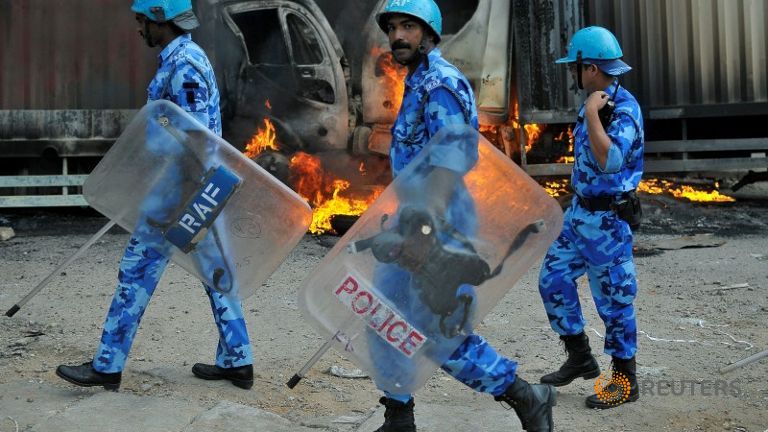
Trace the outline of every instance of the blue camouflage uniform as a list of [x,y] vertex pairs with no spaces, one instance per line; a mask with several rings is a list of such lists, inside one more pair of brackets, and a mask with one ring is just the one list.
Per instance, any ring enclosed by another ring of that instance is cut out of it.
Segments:
[[[118,277],[118,285],[105,321],[100,345],[94,356],[93,367],[97,372],[108,373],[121,372],[124,368],[132,343],[150,299],[169,260],[170,248],[163,239],[161,230],[151,223],[151,217],[159,215],[167,216],[179,202],[181,197],[174,200],[158,193],[149,195],[142,206],[143,217],[133,232],[121,261]],[[213,70],[203,50],[192,41],[189,34],[178,36],[159,53],[159,68],[148,89],[148,101],[163,99],[172,101],[188,112],[217,135],[221,136],[221,124],[219,108],[219,95]],[[252,364],[252,352],[240,302],[237,298],[222,295],[205,285],[219,334],[216,356],[216,365],[224,369]],[[178,183],[182,174],[179,167],[170,165],[164,175],[164,190],[173,189],[168,187],[168,183]],[[150,135],[148,142],[155,142]],[[168,151],[178,151],[168,147]]]
[[[473,92],[470,84],[460,71],[443,58],[439,49],[435,48],[427,56],[427,64],[422,63],[407,79],[401,108],[392,129],[393,138],[390,155],[393,176],[397,176],[422,150],[432,137],[444,126],[453,124],[466,125],[478,129],[478,120]],[[446,372],[473,389],[498,396],[515,380],[517,363],[500,356],[480,335],[470,334],[442,367]],[[379,265],[374,276],[374,285],[401,310],[411,317],[415,315],[409,306],[418,307],[410,297],[415,292],[409,287],[411,274],[394,264]],[[478,156],[477,142],[466,145],[451,143],[440,143],[432,146],[428,166],[447,168],[463,176],[476,164]],[[470,239],[477,230],[477,220],[473,201],[462,181],[458,183],[446,208],[445,220]],[[376,353],[372,356],[379,372],[385,374],[390,371],[399,376],[407,376],[408,362],[401,354],[386,350],[386,343],[374,335],[369,342]],[[420,328],[436,328],[435,323],[424,325],[424,321],[437,319],[433,315],[427,316],[422,313],[417,319]],[[406,403],[412,397],[407,394],[392,394],[387,391],[387,397]],[[417,174],[412,176],[418,183],[422,178]],[[462,291],[471,291],[471,287],[463,286]],[[431,334],[433,340],[443,335]]]
[[636,320],[633,302],[637,292],[636,274],[632,253],[633,234],[628,224],[612,211],[589,211],[580,204],[578,197],[620,197],[623,193],[635,190],[641,179],[643,168],[643,121],[640,108],[635,98],[624,88],[613,83],[605,92],[610,96],[617,92],[615,99],[616,107],[614,118],[606,131],[612,142],[605,168],[601,168],[596,161],[590,148],[584,106],[582,106],[574,132],[574,164],[571,181],[575,194],[571,207],[566,211],[562,233],[550,247],[541,268],[539,288],[551,326],[559,335],[577,335],[583,331],[585,324],[577,292],[576,280],[587,272],[593,298],[598,312],[606,327],[604,351],[611,356],[623,359],[632,359],[637,349]]

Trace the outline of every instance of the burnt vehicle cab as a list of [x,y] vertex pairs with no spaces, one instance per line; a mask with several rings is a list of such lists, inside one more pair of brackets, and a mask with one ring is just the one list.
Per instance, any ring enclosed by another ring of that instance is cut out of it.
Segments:
[[225,139],[241,150],[267,118],[273,123],[280,141],[281,150],[287,153],[299,150],[311,152],[347,148],[348,124],[348,102],[343,51],[331,27],[322,12],[312,0],[282,0],[252,1],[205,0],[197,7],[202,25],[196,38],[209,54],[219,79]]

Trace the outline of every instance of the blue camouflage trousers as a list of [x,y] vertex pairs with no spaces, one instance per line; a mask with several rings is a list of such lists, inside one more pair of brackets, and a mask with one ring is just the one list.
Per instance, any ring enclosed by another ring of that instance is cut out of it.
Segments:
[[[482,336],[472,333],[464,341],[441,367],[447,373],[465,385],[476,391],[490,394],[496,396],[503,394],[516,378],[517,363],[500,355]],[[387,397],[405,403],[411,399],[412,395],[408,394],[396,394],[385,392]]]
[[[135,235],[130,239],[121,262],[118,277],[118,285],[105,321],[100,344],[94,356],[93,365],[95,370],[104,373],[121,372],[124,368],[129,352],[143,315],[168,262],[168,258],[157,249],[143,242]],[[231,368],[252,364],[252,352],[239,298],[225,296],[205,286],[219,333],[219,339],[216,354],[216,365],[223,368]]]
[[[456,379],[476,391],[487,393],[497,396],[503,393],[516,379],[517,363],[500,355],[482,336],[471,333],[450,356],[441,368]],[[401,311],[418,323],[422,329],[435,329],[439,318],[427,311],[410,286],[410,273],[393,264],[378,265],[374,276],[375,284],[388,299]],[[387,344],[377,335],[371,334],[368,341],[379,374],[387,374],[389,379],[396,374],[401,382],[407,382],[412,367],[411,360],[388,348]],[[395,394],[385,391],[386,397],[403,402],[407,402],[413,397],[409,394]],[[441,334],[434,332],[430,336],[433,340],[441,338]],[[468,285],[463,288],[472,290]]]
[[[502,395],[516,378],[517,363],[500,355],[482,336],[472,333],[464,341],[441,367],[446,372],[454,378],[477,392],[488,393],[494,396]],[[386,397],[406,403],[413,397],[409,394],[395,394],[385,391]]]
[[539,280],[539,289],[552,329],[560,335],[575,335],[582,332],[586,324],[578,297],[576,280],[586,273],[598,314],[605,324],[606,331],[604,353],[622,359],[632,358],[637,350],[637,338],[636,319],[633,301],[637,292],[636,273],[632,255],[633,236],[628,224],[611,211],[590,212],[582,207],[574,197],[573,205],[566,211],[562,233],[549,248],[541,268]]

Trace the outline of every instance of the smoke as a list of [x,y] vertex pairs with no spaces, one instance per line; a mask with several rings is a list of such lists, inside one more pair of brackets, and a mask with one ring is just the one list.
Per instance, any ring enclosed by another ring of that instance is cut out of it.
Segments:
[[325,15],[339,40],[350,65],[353,91],[359,94],[361,90],[361,78],[363,60],[366,53],[366,41],[364,35],[366,27],[370,25],[370,18],[379,0],[358,0],[342,2],[335,0],[315,0]]

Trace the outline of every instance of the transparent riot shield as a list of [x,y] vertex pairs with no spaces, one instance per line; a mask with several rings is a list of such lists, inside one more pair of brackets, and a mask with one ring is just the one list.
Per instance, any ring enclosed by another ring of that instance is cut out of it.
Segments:
[[203,283],[224,294],[245,298],[253,293],[281,263],[307,230],[311,222],[311,209],[298,195],[173,103],[166,101],[156,101],[148,104],[140,111],[86,180],[83,189],[84,196],[90,205],[200,279]]
[[451,355],[484,317],[533,264],[539,261],[562,228],[562,212],[559,205],[532,179],[472,128],[462,127],[444,127],[335,246],[306,281],[300,293],[300,305],[306,317],[342,352],[371,374],[380,388],[398,394],[415,392]]

